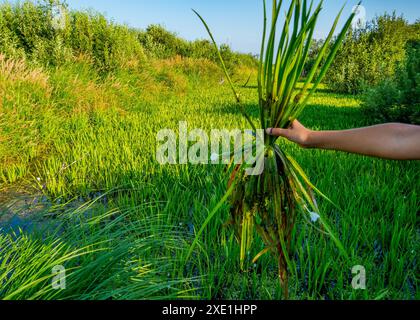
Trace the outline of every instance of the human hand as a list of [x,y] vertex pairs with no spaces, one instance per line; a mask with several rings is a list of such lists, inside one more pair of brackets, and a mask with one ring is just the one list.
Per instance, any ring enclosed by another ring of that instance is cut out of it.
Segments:
[[269,128],[266,130],[269,135],[286,138],[291,141],[298,144],[302,147],[310,147],[310,135],[312,131],[306,128],[296,119],[288,129],[274,128]]

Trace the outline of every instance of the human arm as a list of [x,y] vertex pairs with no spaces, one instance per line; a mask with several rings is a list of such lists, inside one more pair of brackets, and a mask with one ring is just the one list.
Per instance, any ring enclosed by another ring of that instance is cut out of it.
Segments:
[[295,120],[289,129],[281,129],[277,128],[271,129],[266,129],[268,133],[275,136],[282,136],[306,148],[316,148],[341,151],[388,159],[401,160],[420,160],[420,126],[397,123],[391,123],[347,130],[329,131],[315,131],[305,128],[299,121]]

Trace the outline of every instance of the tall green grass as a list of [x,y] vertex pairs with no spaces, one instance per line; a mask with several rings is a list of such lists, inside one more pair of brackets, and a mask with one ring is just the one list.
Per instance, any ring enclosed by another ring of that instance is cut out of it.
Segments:
[[[29,234],[19,230],[0,234],[0,246],[2,250],[0,258],[0,281],[1,285],[0,296],[4,299],[128,299],[147,299],[184,298],[191,297],[196,279],[177,279],[176,268],[180,263],[179,259],[170,256],[180,257],[185,242],[177,228],[160,224],[157,218],[135,219],[150,204],[143,203],[123,209],[108,209],[102,205],[102,196],[77,207],[66,205],[56,205],[52,208],[45,210],[44,215],[49,216],[50,225],[42,229],[34,230]],[[56,275],[53,271],[55,266],[63,266],[66,272],[65,289],[54,289],[52,283]]]
[[[21,240],[15,239],[18,252],[45,246],[59,238],[70,252],[104,241],[99,247],[111,249],[83,255],[81,264],[69,261],[68,267],[79,266],[80,272],[62,293],[37,294],[46,288],[39,286],[31,291],[21,293],[14,297],[79,298],[168,297],[167,292],[155,289],[173,281],[181,296],[233,299],[277,299],[281,293],[276,274],[277,266],[265,255],[255,264],[247,263],[244,271],[239,271],[238,249],[234,240],[222,225],[229,215],[224,206],[198,243],[198,249],[189,260],[185,261],[186,252],[194,237],[195,232],[224,193],[226,183],[223,166],[160,166],[154,161],[155,133],[162,127],[177,129],[178,121],[187,120],[190,127],[203,127],[210,131],[215,126],[234,129],[240,122],[245,129],[246,123],[230,100],[228,87],[216,85],[205,89],[193,87],[184,94],[167,92],[166,98],[145,99],[140,95],[132,96],[131,91],[118,91],[124,112],[118,113],[113,110],[80,111],[72,116],[59,110],[65,106],[58,104],[47,114],[33,113],[35,130],[19,131],[19,140],[43,142],[47,145],[33,157],[21,151],[22,146],[14,143],[16,128],[12,131],[2,130],[2,150],[7,150],[9,156],[3,153],[1,165],[2,179],[0,190],[3,199],[17,185],[43,193],[55,203],[76,200],[80,204],[118,186],[122,188],[106,197],[106,208],[94,207],[89,215],[104,216],[102,222],[86,223],[87,219],[72,221],[72,209],[68,209],[59,216],[69,218],[68,233],[59,233],[46,239],[30,233],[22,235],[30,245],[19,245]],[[297,272],[290,277],[290,299],[360,299],[381,297],[391,299],[410,299],[418,297],[416,274],[418,251],[418,241],[416,215],[419,203],[419,164],[415,162],[395,162],[319,150],[304,150],[284,141],[284,146],[306,169],[309,177],[316,180],[318,185],[345,213],[340,212],[324,201],[319,209],[329,216],[343,244],[349,250],[350,262],[342,262],[334,245],[312,228],[303,224],[292,246],[297,253],[294,266]],[[368,124],[360,109],[358,100],[353,97],[320,92],[314,96],[299,120],[313,129],[344,129]],[[120,272],[127,272],[131,280],[135,267],[149,264],[154,279],[137,282],[117,281],[119,290],[125,292],[121,296],[113,295],[114,285],[108,278],[118,279]],[[367,291],[356,291],[351,288],[351,267],[357,264],[365,265],[367,272]],[[21,272],[28,280],[12,278],[6,288],[15,288],[34,279],[29,272],[30,265],[20,261],[8,267]],[[256,97],[250,89],[240,88],[246,110],[254,120],[258,118]],[[149,245],[140,247],[143,237],[161,238],[161,234],[171,242],[174,234],[180,239],[173,250],[160,250],[166,246],[159,241],[143,240]],[[111,209],[121,213],[113,213],[121,227],[113,227],[105,216]],[[151,250],[157,250],[167,263],[157,263]],[[120,268],[119,262],[138,259],[139,263]],[[258,241],[249,256],[255,256],[264,246]],[[64,77],[63,69],[52,72],[50,79],[59,78]],[[88,271],[102,267],[104,273],[97,278]],[[73,66],[65,68],[68,79],[75,79]],[[120,73],[116,78],[121,83],[132,78]],[[131,245],[138,248],[133,255],[124,251]],[[12,250],[2,245],[2,258]],[[100,91],[99,95],[112,99],[112,93]],[[13,116],[13,108],[1,111],[9,116]],[[15,92],[24,97],[25,85]],[[62,89],[58,89],[64,102],[67,96]],[[153,291],[153,296],[142,293],[148,288]],[[136,296],[135,284],[143,288]],[[94,72],[83,77],[95,79]],[[166,271],[158,271],[163,264]],[[8,289],[8,295],[16,289]]]
[[[82,55],[55,67],[36,67],[28,57],[25,61],[5,55],[0,63],[0,222],[12,210],[20,209],[9,205],[14,199],[17,190],[25,190],[46,200],[40,213],[42,221],[52,223],[47,233],[26,230],[11,232],[3,225],[0,234],[0,299],[137,299],[174,298],[237,299],[276,299],[282,297],[275,263],[265,255],[255,263],[246,260],[242,271],[237,257],[240,253],[233,237],[222,225],[229,215],[228,206],[223,206],[200,239],[190,259],[185,258],[196,233],[225,192],[226,180],[223,166],[195,166],[191,165],[161,166],[155,161],[156,133],[162,128],[178,129],[178,121],[188,121],[189,128],[201,127],[208,132],[213,128],[250,128],[230,98],[230,87],[219,83],[222,72],[211,61],[185,57],[156,60],[147,68],[118,68],[104,74],[90,58]],[[286,141],[282,141],[283,150],[294,155],[317,185],[343,212],[326,202],[320,203],[320,210],[329,216],[340,240],[348,250],[349,260],[340,258],[336,247],[311,226],[301,223],[291,244],[295,255],[289,280],[291,299],[419,299],[417,274],[419,245],[417,216],[420,190],[418,162],[395,162],[319,150],[304,150]],[[369,124],[361,112],[357,96],[331,94],[322,85],[319,92],[313,95],[299,119],[312,129],[345,129]],[[247,87],[238,89],[245,110],[253,121],[258,121],[258,98],[252,88],[257,84],[254,72]],[[52,267],[58,264],[66,266],[68,278],[66,290],[51,290]],[[365,266],[367,273],[367,290],[353,290],[351,268],[357,264]],[[257,239],[249,256],[254,257],[265,245]],[[25,205],[19,214],[24,218],[37,219]],[[245,81],[250,73],[236,75]]]

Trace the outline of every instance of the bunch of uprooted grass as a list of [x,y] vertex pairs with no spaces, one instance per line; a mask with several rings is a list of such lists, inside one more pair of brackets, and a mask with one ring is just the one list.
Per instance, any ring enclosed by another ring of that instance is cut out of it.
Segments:
[[[254,261],[269,251],[277,258],[280,281],[284,296],[288,297],[288,267],[290,263],[290,252],[291,240],[298,212],[303,214],[305,219],[311,223],[310,217],[315,214],[320,217],[322,227],[332,238],[342,253],[346,255],[345,250],[320,213],[314,195],[314,191],[322,195],[309,180],[297,162],[276,144],[277,138],[264,134],[264,149],[259,156],[264,157],[264,172],[259,175],[247,175],[244,164],[236,165],[231,174],[226,194],[209,216],[197,235],[190,252],[207,224],[225,201],[229,199],[231,206],[231,224],[241,248],[241,266],[251,246],[255,229],[267,247],[255,257]],[[282,31],[279,37],[276,36],[283,1],[273,0],[271,25],[268,30],[266,5],[264,0],[264,27],[258,74],[258,85],[260,125],[262,129],[278,127],[287,129],[301,113],[329,68],[350,26],[355,14],[351,14],[338,36],[333,36],[343,9],[338,14],[311,70],[304,81],[303,86],[298,86],[310,48],[313,34],[322,8],[323,0],[315,8],[312,0],[309,6],[307,0],[292,0],[286,14]],[[241,100],[226,70],[222,57],[219,52],[220,60],[241,112],[255,131],[256,126],[241,105]],[[217,48],[216,44],[209,28],[203,18],[194,11],[202,21]]]

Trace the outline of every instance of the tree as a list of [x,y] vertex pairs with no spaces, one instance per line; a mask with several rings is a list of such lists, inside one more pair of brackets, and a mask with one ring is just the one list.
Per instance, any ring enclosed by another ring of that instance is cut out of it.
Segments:
[[378,17],[367,24],[365,28],[361,29],[351,30],[348,34],[342,48],[339,52],[335,61],[327,75],[325,82],[335,91],[349,93],[358,93],[367,87],[378,84],[382,80],[392,77],[394,75],[397,65],[405,59],[406,53],[405,48],[408,41],[420,38],[419,21],[411,25],[401,16],[397,16],[394,11],[393,15],[385,14]]

